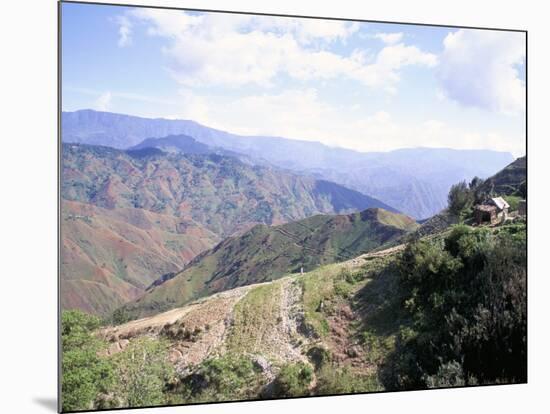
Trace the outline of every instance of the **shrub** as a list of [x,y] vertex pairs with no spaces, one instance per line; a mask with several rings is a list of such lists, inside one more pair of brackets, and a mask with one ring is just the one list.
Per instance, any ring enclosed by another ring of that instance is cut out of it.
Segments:
[[[404,251],[398,265],[402,302],[411,319],[412,334],[398,335],[395,350],[388,359],[382,376],[386,387],[391,389],[416,388],[446,384],[464,385],[503,382],[526,382],[526,274],[525,225],[504,226],[495,236],[485,229],[472,229],[465,226],[456,226],[442,244],[423,241],[410,244]],[[460,373],[456,361],[460,362]]]
[[326,348],[319,346],[313,346],[308,350],[306,354],[308,358],[314,366],[316,370],[318,370],[329,362],[330,362],[331,358],[330,352]]
[[309,386],[313,378],[313,370],[309,365],[299,362],[301,363],[291,363],[283,366],[280,371],[274,383],[274,394],[281,397],[290,397],[303,396],[309,394]]
[[132,320],[132,315],[127,311],[123,308],[117,308],[113,313],[111,318],[111,322],[115,325],[118,325],[123,324],[131,320]]
[[426,376],[424,380],[428,388],[440,388],[444,387],[465,386],[464,373],[461,364],[455,361],[452,361],[441,365],[440,364],[437,374],[429,376]]
[[522,198],[519,196],[507,195],[509,196],[503,196],[503,199],[508,203],[510,207],[509,210],[512,211],[517,211],[519,206],[519,203]]
[[193,373],[182,380],[182,386],[180,390],[181,399],[185,402],[197,402],[237,400],[251,398],[258,395],[261,385],[260,370],[251,359],[241,355],[228,354],[217,358],[211,358],[203,362]]
[[113,358],[118,383],[115,389],[116,394],[120,400],[122,406],[131,407],[161,405],[166,402],[164,394],[165,387],[174,377],[173,367],[167,362],[167,345],[160,340],[144,337],[131,342],[123,352],[116,354]]
[[102,394],[107,393],[114,382],[113,369],[109,361],[97,354],[107,345],[94,335],[93,331],[99,327],[100,322],[99,318],[77,310],[71,310],[62,312],[61,323],[62,355],[62,403],[63,411],[69,411],[93,409],[97,406]]
[[383,389],[375,376],[355,373],[351,371],[348,367],[340,368],[326,364],[317,375],[317,381],[315,389],[315,394],[323,395],[342,394],[379,391]]

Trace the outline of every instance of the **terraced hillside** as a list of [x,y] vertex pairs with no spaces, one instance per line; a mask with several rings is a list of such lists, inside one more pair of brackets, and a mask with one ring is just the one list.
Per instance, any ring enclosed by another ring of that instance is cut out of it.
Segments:
[[416,229],[418,225],[414,220],[406,216],[379,209],[369,209],[359,213],[333,216],[317,215],[306,219],[272,227],[259,225],[239,236],[228,238],[196,258],[172,278],[152,287],[141,297],[135,301],[124,306],[122,311],[130,318],[153,314],[185,303],[196,298],[240,286],[277,279],[288,273],[297,273],[303,269],[307,272],[321,265],[344,261],[398,239],[407,233]]

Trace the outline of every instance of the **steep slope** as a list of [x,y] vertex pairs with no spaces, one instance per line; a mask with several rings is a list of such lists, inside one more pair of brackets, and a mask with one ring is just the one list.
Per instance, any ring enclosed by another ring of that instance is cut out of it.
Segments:
[[418,219],[429,217],[441,210],[445,206],[447,192],[452,184],[478,176],[484,178],[490,176],[513,160],[510,153],[480,150],[457,150],[430,148],[413,148],[381,153],[363,153],[347,149],[330,147],[316,142],[274,137],[241,136],[210,128],[188,120],[149,119],[111,113],[83,110],[74,112],[64,112],[62,120],[63,141],[104,145],[120,148],[126,148],[136,145],[146,138],[158,138],[176,134],[185,134],[206,145],[246,155],[252,161],[260,164],[268,162],[273,165],[341,184],[347,187],[372,196],[397,209]]
[[179,270],[194,257],[220,240],[218,236],[190,220],[181,220],[176,217],[133,208],[107,209],[84,203],[62,200],[61,209],[61,263],[60,274],[62,286],[61,303],[63,309],[79,308],[91,313],[106,315],[119,306],[140,296],[151,282],[161,275]]
[[272,227],[258,225],[240,236],[226,239],[212,249],[201,254],[186,266],[181,272],[165,282],[151,288],[141,297],[123,308],[126,314],[133,317],[139,317],[161,311],[180,305],[196,298],[240,286],[276,279],[288,273],[296,273],[303,269],[308,271],[320,265],[346,260],[390,242],[396,240],[406,233],[415,230],[418,226],[412,218],[380,209],[369,209],[362,212],[348,215],[330,216],[318,215],[302,220]]
[[[526,157],[521,157],[508,165],[491,177],[481,182],[480,187],[475,191],[481,194],[497,196],[514,195],[521,195],[521,186],[526,183]],[[419,228],[412,234],[417,238],[440,233],[451,226],[458,223],[459,219],[453,215],[445,208],[437,214],[422,222]]]
[[274,168],[248,165],[233,157],[210,154],[168,154],[156,151],[144,153],[147,149],[127,152],[105,147],[64,144],[61,194],[64,199],[89,203],[108,209],[121,208],[138,208],[161,214],[167,214],[194,221],[220,236],[224,237],[249,228],[256,223],[278,224],[322,213],[329,214],[356,211],[372,207],[378,207],[396,211],[375,199],[337,185],[285,172]]
[[503,169],[494,175],[485,180],[482,185],[482,190],[486,192],[501,195],[514,195],[520,191],[520,186],[527,181],[527,163],[526,156],[518,158]]

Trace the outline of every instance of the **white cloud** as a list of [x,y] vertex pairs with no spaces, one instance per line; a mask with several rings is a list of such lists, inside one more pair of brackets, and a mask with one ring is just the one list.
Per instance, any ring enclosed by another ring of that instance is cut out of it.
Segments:
[[131,38],[132,32],[132,24],[130,20],[127,16],[122,15],[116,17],[115,22],[119,25],[118,33],[119,31],[118,47],[125,47],[131,44],[132,40]]
[[376,33],[374,37],[381,40],[383,43],[391,45],[394,44],[399,43],[402,39],[403,37],[403,33],[399,32],[394,32],[396,33]]
[[[369,87],[379,87],[393,93],[400,78],[400,70],[408,65],[434,66],[437,62],[436,56],[422,51],[416,47],[399,43],[389,44],[373,57],[367,57],[365,52],[357,50],[346,56],[326,50],[329,43],[339,40],[343,42],[359,30],[359,23],[240,15],[224,15],[214,14],[192,15],[182,12],[146,9],[138,9],[127,15],[146,23],[148,34],[165,38],[167,43],[163,50],[169,61],[169,69],[177,81],[186,87],[217,86],[238,87],[249,84],[264,86],[272,85],[277,75],[284,74],[300,80],[332,79],[341,77],[353,79]],[[400,40],[394,35],[392,41]]]
[[400,43],[393,45],[384,47],[378,54],[374,63],[360,68],[357,74],[359,80],[368,85],[383,85],[387,91],[395,93],[396,89],[395,85],[400,81],[400,69],[404,67],[413,65],[429,67],[435,67],[438,63],[438,58],[433,54],[424,52],[415,46],[407,46]]
[[349,37],[359,30],[360,26],[359,22],[351,22],[316,19],[306,19],[284,18],[262,16],[253,18],[252,24],[257,28],[265,31],[269,31],[281,34],[288,33],[292,33],[299,43],[307,45],[319,40],[326,42],[332,42],[338,40],[344,41]]
[[465,106],[471,106],[503,113],[521,113],[525,108],[525,83],[520,79],[517,67],[525,61],[525,38],[523,33],[460,29],[453,33],[448,34],[444,40],[444,50],[440,58],[438,76],[442,86],[442,90],[446,97]]
[[107,111],[111,106],[112,95],[110,91],[107,91],[102,94],[96,99],[94,107],[96,110],[103,111]]
[[246,96],[233,100],[229,104],[223,97],[211,95],[197,95],[187,90],[183,95],[182,109],[178,115],[169,117],[193,119],[205,125],[238,134],[251,135],[280,136],[290,138],[319,141],[331,146],[338,146],[363,151],[385,151],[401,148],[418,147],[443,147],[461,149],[488,149],[512,152],[516,156],[523,155],[525,151],[523,141],[513,134],[495,131],[483,132],[473,131],[464,125],[453,125],[438,119],[419,120],[412,123],[401,123],[385,110],[369,112],[358,106],[352,111],[346,107],[335,106],[323,100],[314,88],[306,89],[290,89],[277,93]]

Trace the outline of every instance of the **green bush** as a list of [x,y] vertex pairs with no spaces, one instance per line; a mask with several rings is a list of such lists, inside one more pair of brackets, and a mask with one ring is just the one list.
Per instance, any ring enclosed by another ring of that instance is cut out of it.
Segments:
[[317,374],[317,381],[315,389],[315,394],[320,395],[345,394],[352,393],[371,392],[380,391],[383,389],[375,375],[367,375],[360,373],[354,372],[348,367],[340,367],[325,365]]
[[522,200],[523,199],[519,196],[509,195],[505,196],[503,196],[503,199],[508,203],[510,207],[509,210],[512,211],[517,211],[518,209],[520,200]]
[[437,374],[425,377],[424,380],[428,388],[438,388],[447,387],[462,386],[466,385],[464,378],[463,370],[461,364],[455,361],[453,361],[440,365]]
[[[399,260],[398,267],[402,304],[412,318],[410,331],[403,330],[397,337],[395,350],[388,358],[382,374],[385,387],[390,389],[421,388],[446,384],[465,385],[502,382],[526,382],[526,274],[525,225],[503,226],[495,235],[484,229],[473,229],[466,226],[456,226],[442,243],[421,241],[409,244]],[[455,361],[460,363],[460,373]]]
[[124,351],[112,357],[118,382],[115,388],[115,393],[122,407],[133,407],[161,405],[166,403],[164,391],[167,384],[174,379],[173,367],[167,362],[167,345],[161,340],[145,337],[131,341]]
[[317,371],[331,361],[331,354],[326,348],[319,346],[313,346],[308,350],[306,354],[308,358],[314,366]]
[[117,308],[113,313],[110,322],[111,322],[115,325],[120,325],[132,320],[132,315],[124,308]]
[[200,402],[219,401],[238,400],[257,397],[263,384],[259,369],[250,358],[240,355],[227,354],[217,358],[211,358],[203,362],[193,373],[182,380],[182,386],[179,391],[181,402]]
[[309,387],[313,377],[313,370],[309,365],[299,362],[301,363],[291,363],[283,366],[280,371],[274,383],[274,392],[276,396],[283,397],[292,397],[308,395],[309,393]]
[[100,324],[99,318],[77,310],[71,310],[62,312],[61,321],[62,361],[62,406],[64,411],[71,411],[93,409],[98,406],[102,394],[107,394],[114,383],[113,368],[108,359],[99,356],[99,352],[107,345],[92,333]]

